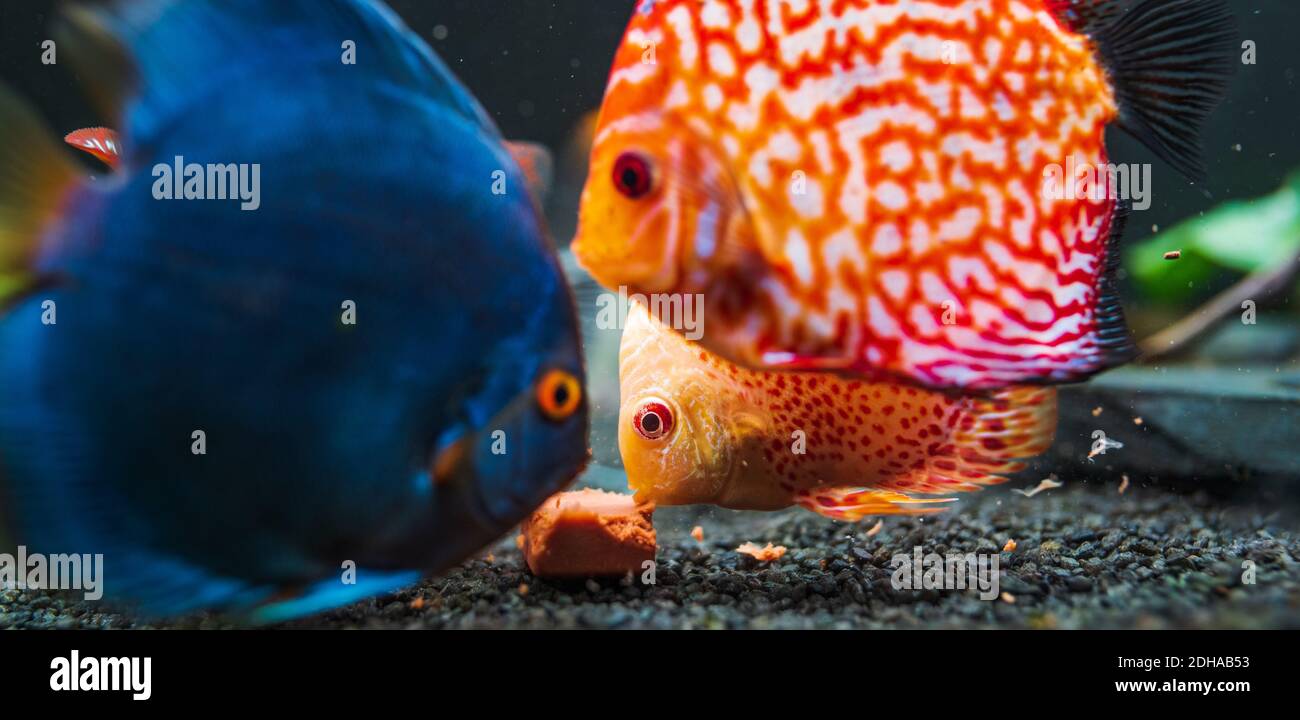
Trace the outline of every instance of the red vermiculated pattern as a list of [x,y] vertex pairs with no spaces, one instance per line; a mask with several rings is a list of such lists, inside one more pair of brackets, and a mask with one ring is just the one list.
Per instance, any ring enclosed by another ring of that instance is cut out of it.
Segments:
[[[1079,379],[1103,368],[1108,358],[1097,334],[1099,289],[1116,202],[1067,192],[1064,172],[1104,165],[1103,130],[1117,114],[1112,91],[1088,39],[1069,30],[1038,0],[658,0],[649,13],[636,12],[615,61],[597,135],[575,253],[601,282],[639,292],[704,293],[706,302],[705,347],[750,367],[832,369],[871,376],[886,373],[938,387],[997,388],[1014,383]],[[618,194],[607,168],[628,149],[649,156],[657,172],[651,195],[633,200]]]

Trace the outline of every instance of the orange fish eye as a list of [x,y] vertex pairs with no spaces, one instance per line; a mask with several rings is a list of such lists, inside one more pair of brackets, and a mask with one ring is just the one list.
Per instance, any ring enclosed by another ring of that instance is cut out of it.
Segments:
[[571,416],[578,408],[582,399],[582,389],[577,377],[565,371],[556,369],[547,372],[536,385],[536,397],[539,408],[548,419],[555,421],[561,421]]
[[650,192],[653,186],[653,179],[650,161],[643,154],[633,151],[629,151],[621,154],[615,161],[612,176],[614,184],[620,193],[630,199],[636,200],[642,198]]
[[657,440],[667,436],[672,432],[674,425],[674,419],[671,409],[663,402],[656,400],[648,400],[640,406],[633,418],[633,424],[636,431],[644,438],[648,440]]

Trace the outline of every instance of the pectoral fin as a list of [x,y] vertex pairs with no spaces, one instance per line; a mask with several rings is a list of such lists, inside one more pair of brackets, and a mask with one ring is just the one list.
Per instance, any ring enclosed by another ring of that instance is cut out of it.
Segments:
[[548,195],[553,181],[554,163],[551,153],[541,144],[519,141],[506,142],[506,147],[523,172],[531,193],[540,205],[544,204]]

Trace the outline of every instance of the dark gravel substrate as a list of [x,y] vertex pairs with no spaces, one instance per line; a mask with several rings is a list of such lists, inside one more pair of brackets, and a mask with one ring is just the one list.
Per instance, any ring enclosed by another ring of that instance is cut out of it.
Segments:
[[[1259,628],[1300,627],[1300,546],[1293,512],[1249,507],[1201,496],[1179,497],[1154,489],[1133,488],[1122,497],[1110,486],[1077,484],[1029,498],[998,488],[962,502],[955,512],[924,519],[885,518],[881,532],[868,538],[869,524],[839,525],[800,510],[769,514],[663,508],[656,517],[660,540],[656,586],[621,580],[556,583],[534,578],[525,568],[511,538],[503,540],[486,559],[473,559],[445,576],[400,593],[285,626],[303,628],[1055,628],[1134,627]],[[1001,553],[1001,589],[1015,597],[982,602],[975,591],[895,591],[890,584],[891,558],[920,544],[926,552],[999,552],[1009,538],[1017,541],[1016,551]],[[0,627],[148,627],[94,605],[40,593],[0,592]],[[766,565],[733,551],[743,541],[786,545],[790,552],[780,560]],[[188,618],[172,627],[221,627],[224,623],[214,618]],[[1242,584],[1242,566],[1247,559],[1256,563],[1256,584]],[[703,525],[706,543],[698,544],[687,535],[694,524]]]

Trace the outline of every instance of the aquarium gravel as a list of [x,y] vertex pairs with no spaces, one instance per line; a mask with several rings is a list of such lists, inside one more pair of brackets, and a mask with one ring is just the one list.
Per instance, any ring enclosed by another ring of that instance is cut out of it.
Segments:
[[[768,515],[666,508],[657,512],[660,542],[654,586],[635,579],[546,581],[529,574],[510,534],[491,550],[444,575],[404,591],[282,626],[296,628],[1075,628],[1217,628],[1300,627],[1300,549],[1294,516],[1261,504],[1224,501],[1202,494],[1180,497],[1138,486],[1120,496],[1116,483],[1071,483],[1029,499],[998,488],[962,502],[963,511],[923,519],[887,518],[878,534],[868,538],[870,524],[833,524],[801,510]],[[997,600],[980,601],[977,591],[897,591],[891,586],[892,557],[918,546],[927,552],[998,553],[1002,572]],[[11,591],[0,594],[0,628],[151,627],[93,604],[68,601],[59,596]],[[786,545],[790,550],[782,559],[764,564],[734,551],[745,541]],[[205,616],[169,623],[166,627],[224,627],[222,620]],[[1255,565],[1254,585],[1243,583],[1243,562]],[[706,530],[703,544],[689,537],[695,524]],[[1014,552],[998,552],[1014,539]]]

